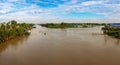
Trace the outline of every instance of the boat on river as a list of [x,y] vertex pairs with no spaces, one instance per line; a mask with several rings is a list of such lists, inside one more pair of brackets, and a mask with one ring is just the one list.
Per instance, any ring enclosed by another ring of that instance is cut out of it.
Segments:
[[26,34],[28,35],[32,33],[31,32],[30,30],[26,30],[25,33]]

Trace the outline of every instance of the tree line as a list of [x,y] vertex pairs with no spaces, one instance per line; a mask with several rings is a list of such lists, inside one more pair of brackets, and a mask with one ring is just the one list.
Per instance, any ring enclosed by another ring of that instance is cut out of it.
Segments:
[[113,37],[118,38],[120,39],[120,27],[115,27],[106,25],[106,27],[105,25],[102,29],[104,32],[106,34]]
[[100,23],[66,23],[62,22],[60,23],[52,23],[40,24],[41,26],[49,28],[85,28],[97,26],[101,26],[106,25],[104,23],[98,24]]

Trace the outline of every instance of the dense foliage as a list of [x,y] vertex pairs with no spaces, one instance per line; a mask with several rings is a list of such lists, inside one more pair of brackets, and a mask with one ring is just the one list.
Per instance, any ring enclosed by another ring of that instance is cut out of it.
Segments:
[[116,38],[120,38],[120,27],[116,27],[106,26],[103,28],[102,28],[104,32],[104,33],[108,35]]
[[41,24],[40,25],[44,27],[51,28],[79,28],[80,27],[85,28],[92,27],[100,25],[104,25],[105,24],[92,23],[67,23],[61,22],[63,23],[53,23]]
[[18,21],[13,20],[7,23],[1,23],[0,26],[0,43],[7,40],[11,39],[17,36],[24,35],[26,30],[32,29],[30,28],[34,25],[33,24],[19,23],[16,22]]

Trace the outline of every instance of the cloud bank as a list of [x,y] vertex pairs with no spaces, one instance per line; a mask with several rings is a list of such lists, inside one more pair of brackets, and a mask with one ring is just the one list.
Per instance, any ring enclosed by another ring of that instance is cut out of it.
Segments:
[[[63,21],[68,22],[101,22],[119,22],[120,20],[119,18],[120,14],[120,0],[0,0],[0,20],[1,22],[6,21],[13,20],[13,19],[15,20],[27,22],[39,23],[54,22],[59,22]],[[84,21],[81,21],[82,20]]]

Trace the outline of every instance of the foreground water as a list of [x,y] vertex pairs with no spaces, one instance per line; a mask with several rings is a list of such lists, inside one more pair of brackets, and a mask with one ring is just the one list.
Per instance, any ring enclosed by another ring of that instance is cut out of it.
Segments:
[[113,38],[106,35],[102,35],[101,27],[87,28],[79,28],[61,29],[50,29],[37,26],[37,28],[33,29],[32,28],[31,35],[29,36],[22,36],[12,40],[6,42],[2,44],[0,44],[0,65],[120,65],[120,40],[118,39]]

